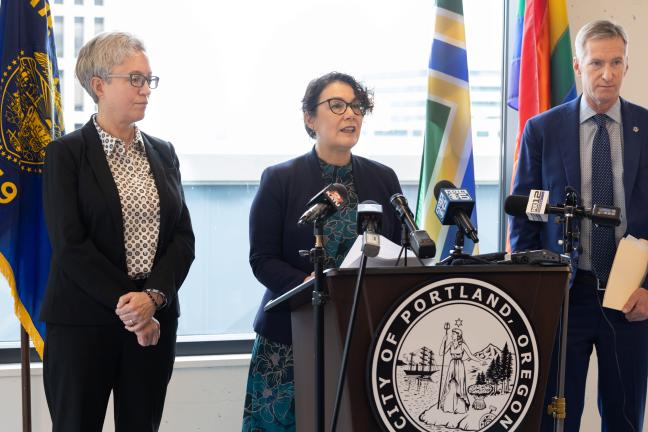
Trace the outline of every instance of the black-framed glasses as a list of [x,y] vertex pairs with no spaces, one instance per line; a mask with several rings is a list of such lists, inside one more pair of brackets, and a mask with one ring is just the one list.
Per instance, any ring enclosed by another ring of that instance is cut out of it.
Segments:
[[349,103],[339,98],[331,98],[318,103],[317,106],[322,105],[320,104],[328,103],[330,110],[335,114],[339,115],[343,115],[346,111],[349,106],[356,115],[365,116],[367,109],[364,105],[359,102],[353,102]]
[[143,74],[137,73],[131,73],[129,74],[110,74],[105,77],[108,78],[128,78],[132,86],[139,88],[143,87],[145,83],[148,83],[149,88],[153,89],[157,88],[159,81],[159,76],[147,76]]

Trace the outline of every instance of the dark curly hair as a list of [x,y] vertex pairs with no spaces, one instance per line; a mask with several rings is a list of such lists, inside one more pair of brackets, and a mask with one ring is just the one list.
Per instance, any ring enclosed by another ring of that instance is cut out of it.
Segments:
[[[367,113],[372,112],[374,106],[373,101],[373,91],[369,90],[365,86],[350,75],[338,72],[330,72],[309,82],[302,100],[302,111],[314,117],[322,91],[330,84],[334,82],[340,82],[348,84],[353,90],[357,101],[365,107]],[[304,122],[304,126],[310,138],[315,138],[316,134],[314,130],[310,128]]]

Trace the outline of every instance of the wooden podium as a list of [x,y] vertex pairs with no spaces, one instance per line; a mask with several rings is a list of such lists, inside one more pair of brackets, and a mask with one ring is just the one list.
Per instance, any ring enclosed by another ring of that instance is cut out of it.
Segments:
[[[404,297],[420,288],[449,279],[464,278],[475,280],[498,287],[516,303],[530,322],[537,345],[537,383],[529,404],[517,424],[501,430],[538,431],[541,417],[546,414],[544,396],[559,317],[570,274],[568,266],[561,266],[467,265],[459,266],[369,268],[366,273],[348,361],[348,369],[340,409],[337,431],[358,432],[388,430],[378,419],[371,402],[372,394],[368,383],[372,340],[383,324],[383,320]],[[314,397],[313,385],[314,369],[313,317],[311,304],[312,280],[301,285],[266,305],[266,310],[271,311],[278,307],[291,309],[296,390],[296,418],[298,431],[309,431],[313,429]],[[329,430],[348,321],[358,269],[331,269],[326,272],[326,287],[328,298],[325,308],[325,403],[325,430]],[[472,335],[473,351],[481,346]],[[460,320],[453,324],[462,325]]]

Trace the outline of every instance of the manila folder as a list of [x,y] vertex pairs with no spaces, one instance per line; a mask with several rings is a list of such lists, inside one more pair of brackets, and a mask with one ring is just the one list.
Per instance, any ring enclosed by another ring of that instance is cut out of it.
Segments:
[[648,241],[642,239],[638,239],[629,235],[620,241],[611,270],[604,297],[603,306],[613,309],[621,310],[632,293],[641,285],[648,269]]

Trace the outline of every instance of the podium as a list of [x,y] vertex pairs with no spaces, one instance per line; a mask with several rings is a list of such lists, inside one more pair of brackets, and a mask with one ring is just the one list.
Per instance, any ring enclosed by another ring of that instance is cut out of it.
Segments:
[[[338,431],[420,430],[443,431],[443,424],[475,431],[537,431],[545,411],[544,396],[560,313],[570,274],[568,266],[467,265],[461,266],[367,268],[358,310],[337,427]],[[267,304],[266,311],[287,308],[291,310],[293,340],[297,431],[312,431],[314,410],[314,363],[313,318],[311,301],[313,281],[308,281]],[[358,269],[331,269],[326,271],[325,342],[325,430],[329,430],[356,277]]]

